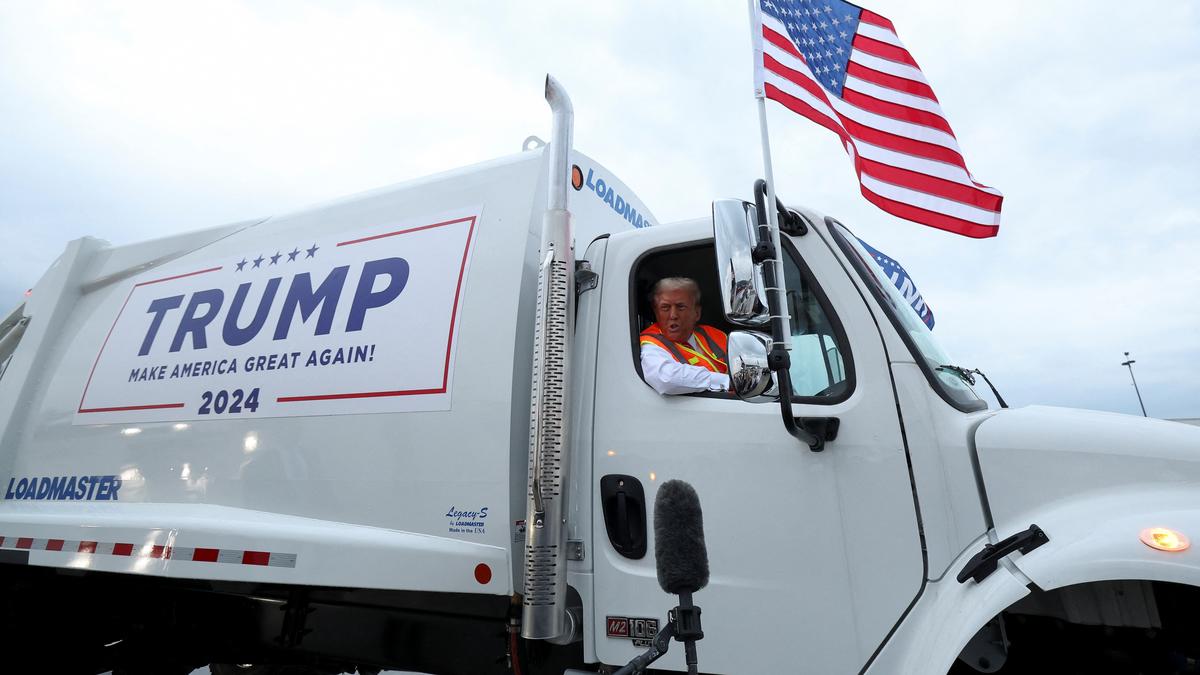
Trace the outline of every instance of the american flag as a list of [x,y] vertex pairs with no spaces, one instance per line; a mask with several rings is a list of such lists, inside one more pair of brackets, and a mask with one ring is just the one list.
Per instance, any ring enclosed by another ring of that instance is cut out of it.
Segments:
[[755,27],[756,86],[766,97],[838,134],[853,161],[864,198],[890,214],[936,228],[975,238],[996,236],[1003,197],[1000,192],[976,182],[970,174],[958,144],[933,91],[913,57],[901,43],[890,20],[842,0],[760,0],[760,25]]

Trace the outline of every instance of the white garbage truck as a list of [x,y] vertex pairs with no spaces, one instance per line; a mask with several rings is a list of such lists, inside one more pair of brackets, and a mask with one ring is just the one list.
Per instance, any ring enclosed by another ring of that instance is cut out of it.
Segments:
[[[1188,540],[1200,536],[1200,429],[1165,421],[1050,407],[991,409],[843,223],[811,210],[781,204],[803,187],[783,187],[777,200],[750,175],[744,199],[695,198],[713,210],[697,220],[662,225],[629,187],[572,145],[570,100],[547,79],[555,129],[548,145],[531,138],[519,154],[291,213],[118,247],[90,237],[73,241],[0,326],[0,632],[7,672],[184,673],[208,663],[214,673],[417,671],[450,675],[610,673],[652,644],[675,601],[655,581],[655,494],[667,479],[689,482],[701,499],[711,576],[693,598],[704,610],[697,672],[713,674],[1023,672],[1196,672],[1200,657],[1200,554]],[[730,333],[727,364],[736,393],[658,394],[641,378],[638,335],[654,320],[649,295],[656,280],[690,276],[701,288],[702,322]],[[651,673],[687,669],[679,648],[653,663]]]

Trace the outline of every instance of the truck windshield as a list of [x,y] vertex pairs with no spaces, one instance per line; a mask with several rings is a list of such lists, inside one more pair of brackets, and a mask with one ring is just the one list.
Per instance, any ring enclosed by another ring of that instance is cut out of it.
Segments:
[[987,408],[987,404],[962,378],[950,371],[939,370],[939,366],[957,363],[953,361],[934,337],[932,333],[880,267],[872,262],[872,257],[861,245],[856,237],[840,223],[828,217],[827,221],[839,246],[866,283],[909,348],[917,358],[917,362],[934,388],[945,401],[962,411],[973,411]]

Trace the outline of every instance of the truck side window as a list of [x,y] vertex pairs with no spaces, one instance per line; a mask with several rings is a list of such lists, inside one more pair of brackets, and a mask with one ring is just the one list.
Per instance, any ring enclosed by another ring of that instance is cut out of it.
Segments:
[[784,272],[791,323],[792,348],[790,372],[794,397],[806,398],[815,397],[822,400],[817,402],[832,402],[827,399],[842,399],[850,393],[853,375],[851,359],[841,326],[827,309],[828,303],[823,294],[811,280],[811,274],[802,268],[795,251],[785,244]]
[[[854,369],[845,333],[825,296],[791,245],[785,244],[784,268],[790,314],[793,346],[790,371],[793,384],[793,398],[812,403],[837,403],[848,397],[853,387]],[[715,253],[711,242],[669,248],[648,253],[636,266],[631,281],[631,341],[633,361],[640,377],[638,334],[655,319],[649,303],[649,290],[657,280],[666,276],[686,276],[697,281],[702,291],[702,322],[726,332],[747,329],[726,321],[721,311],[720,293],[715,268]],[[726,397],[725,394],[699,393],[692,396]]]
[[[716,271],[715,248],[710,240],[668,247],[647,252],[636,264],[631,276],[630,293],[630,306],[633,310],[631,318],[630,332],[633,362],[639,377],[645,377],[641,371],[639,334],[656,320],[651,301],[651,288],[661,279],[667,277],[688,277],[699,285],[701,293],[701,315],[699,323],[713,327],[725,333],[739,328],[726,320],[721,309],[720,289]],[[728,398],[733,396],[724,392],[699,392],[681,395]]]

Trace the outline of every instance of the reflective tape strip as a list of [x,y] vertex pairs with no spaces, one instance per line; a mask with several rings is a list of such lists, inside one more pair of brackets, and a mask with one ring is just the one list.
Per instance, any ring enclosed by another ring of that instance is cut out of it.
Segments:
[[57,552],[73,554],[104,555],[122,557],[169,559],[175,561],[230,564],[287,568],[296,568],[298,554],[278,552],[192,547],[176,547],[149,544],[140,546],[131,543],[18,537],[0,535],[0,549]]

